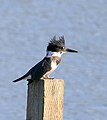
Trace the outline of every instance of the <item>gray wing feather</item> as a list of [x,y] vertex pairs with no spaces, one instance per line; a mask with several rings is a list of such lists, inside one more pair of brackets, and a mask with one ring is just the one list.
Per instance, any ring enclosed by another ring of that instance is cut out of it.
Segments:
[[19,78],[13,81],[13,82],[17,82],[28,77],[30,75],[31,75],[31,79],[34,80],[39,80],[45,73],[51,69],[51,65],[50,67],[51,63],[51,59],[49,58],[45,58],[42,60],[28,71],[26,74]]

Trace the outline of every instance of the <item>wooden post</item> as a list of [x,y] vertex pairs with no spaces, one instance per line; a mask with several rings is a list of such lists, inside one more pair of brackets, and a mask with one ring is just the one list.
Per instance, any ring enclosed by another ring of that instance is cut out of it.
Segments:
[[28,90],[27,107],[27,111],[26,120],[63,120],[63,103],[64,87],[64,80],[56,79],[46,79],[44,80],[36,81],[36,80],[32,83],[29,85],[28,86]]

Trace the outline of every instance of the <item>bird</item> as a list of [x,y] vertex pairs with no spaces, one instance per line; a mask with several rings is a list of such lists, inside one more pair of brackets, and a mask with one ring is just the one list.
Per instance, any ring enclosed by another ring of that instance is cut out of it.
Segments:
[[52,72],[56,69],[61,61],[61,58],[62,54],[66,53],[71,52],[77,53],[78,51],[73,49],[65,48],[65,40],[64,36],[61,36],[57,38],[56,37],[55,35],[50,41],[48,44],[46,52],[46,56],[38,63],[31,68],[27,73],[15,80],[12,82],[16,82],[27,79],[28,83],[29,84],[36,80],[45,79],[50,79],[50,77],[49,77]]

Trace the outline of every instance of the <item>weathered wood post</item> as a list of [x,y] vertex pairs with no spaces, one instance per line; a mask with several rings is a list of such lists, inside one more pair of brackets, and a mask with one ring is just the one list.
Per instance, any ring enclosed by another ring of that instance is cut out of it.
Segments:
[[44,80],[36,81],[36,80],[32,83],[29,85],[28,86],[28,90],[27,105],[27,109],[26,120],[63,120],[63,103],[64,87],[64,80],[56,79],[46,79]]

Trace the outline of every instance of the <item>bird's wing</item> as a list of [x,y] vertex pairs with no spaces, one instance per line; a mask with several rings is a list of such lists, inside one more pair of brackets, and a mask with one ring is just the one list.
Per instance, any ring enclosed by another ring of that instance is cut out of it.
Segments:
[[15,80],[12,82],[17,82],[24,79],[28,79],[29,76],[31,76],[31,79],[34,80],[39,80],[45,73],[51,69],[51,65],[50,67],[51,62],[50,58],[45,58],[42,60],[28,71],[26,74]]
[[47,71],[51,70],[51,59],[50,58],[46,58],[45,56],[45,58],[32,68],[31,73],[32,79],[35,80],[39,80]]

